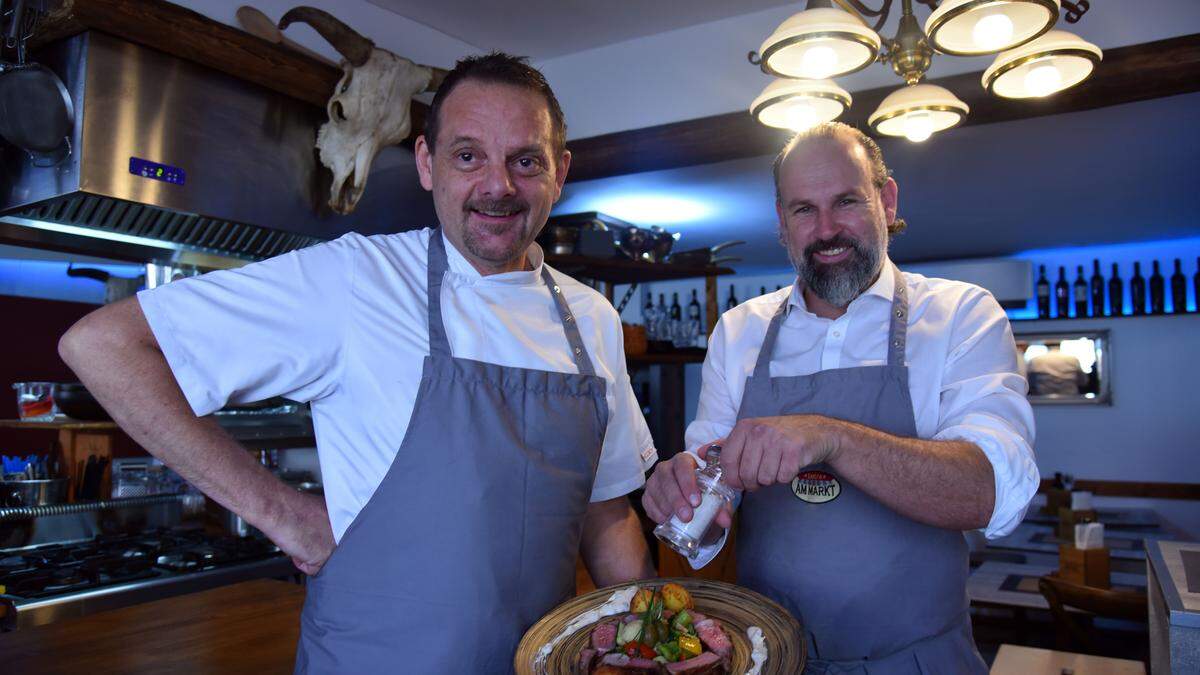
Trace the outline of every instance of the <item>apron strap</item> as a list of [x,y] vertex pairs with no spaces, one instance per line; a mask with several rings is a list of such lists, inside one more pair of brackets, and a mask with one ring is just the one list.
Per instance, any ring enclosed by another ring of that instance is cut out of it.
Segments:
[[428,272],[427,293],[429,337],[430,352],[431,356],[450,357],[451,353],[441,313],[441,290],[444,276],[449,267],[441,228],[435,228],[431,233],[428,248]]
[[784,299],[774,314],[769,325],[758,355],[754,371],[754,377],[769,378],[769,365],[781,324],[786,313],[790,297],[790,292]]
[[888,341],[888,365],[905,367],[905,351],[907,335],[908,302],[906,284],[899,268],[892,262],[892,267],[894,279],[894,294],[890,317],[890,325]]
[[557,308],[558,318],[566,336],[572,356],[580,374],[591,376],[596,374],[586,346],[583,341],[574,316],[565,298],[560,287],[554,280],[547,266],[542,264],[541,277],[548,288]]
[[[448,261],[441,228],[437,228],[431,235],[428,246],[428,316],[430,353],[434,356],[448,357],[452,356],[441,312],[441,290],[444,277],[448,269]],[[596,374],[590,355],[578,329],[575,318],[558,285],[554,280],[547,267],[542,265],[541,278],[548,288],[556,306],[556,314],[568,342],[571,354],[580,374],[592,376]]]
[[[894,279],[894,293],[890,316],[890,323],[888,341],[888,365],[904,366],[907,331],[908,302],[906,284],[898,267],[891,263]],[[790,300],[790,293],[781,303],[771,320],[758,355],[754,371],[755,377],[769,377],[769,365],[781,325]]]

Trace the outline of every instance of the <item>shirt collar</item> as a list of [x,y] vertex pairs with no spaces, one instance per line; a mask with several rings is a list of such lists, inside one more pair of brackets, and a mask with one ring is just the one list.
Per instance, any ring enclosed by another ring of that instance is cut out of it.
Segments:
[[544,261],[544,254],[540,246],[536,242],[532,243],[526,252],[527,261],[532,269],[482,276],[445,235],[444,231],[439,227],[439,234],[443,239],[447,256],[449,272],[471,283],[482,284],[519,285],[541,284],[541,272]]
[[[878,297],[890,303],[894,297],[896,280],[894,267],[890,259],[885,254],[878,278],[862,293],[849,304],[848,311],[861,301],[865,297]],[[807,312],[807,307],[798,278],[793,284],[789,295],[787,312],[790,313],[793,308],[797,308],[802,311]]]

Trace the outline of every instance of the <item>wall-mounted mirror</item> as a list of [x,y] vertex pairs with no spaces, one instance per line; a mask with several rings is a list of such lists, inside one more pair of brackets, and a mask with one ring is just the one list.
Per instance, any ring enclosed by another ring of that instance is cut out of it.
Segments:
[[1110,366],[1111,356],[1111,344],[1107,330],[1086,332],[1032,333],[1016,333],[1015,338],[1020,364],[1029,383],[1029,399],[1032,403],[1065,404],[1111,404]]

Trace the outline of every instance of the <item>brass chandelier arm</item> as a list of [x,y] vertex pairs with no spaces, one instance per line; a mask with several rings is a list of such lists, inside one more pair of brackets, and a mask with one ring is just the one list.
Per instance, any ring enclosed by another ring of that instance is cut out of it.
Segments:
[[881,29],[888,17],[893,0],[884,0],[879,9],[875,10],[868,7],[860,0],[832,0],[838,5],[847,12],[857,17],[867,25],[863,17],[879,17],[872,29],[877,32]]

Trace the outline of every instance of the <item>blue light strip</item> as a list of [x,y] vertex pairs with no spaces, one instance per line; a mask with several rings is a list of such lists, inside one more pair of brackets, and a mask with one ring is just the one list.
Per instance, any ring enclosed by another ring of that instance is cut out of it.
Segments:
[[[1174,259],[1181,259],[1183,273],[1187,281],[1187,311],[1194,312],[1198,310],[1193,278],[1197,271],[1197,259],[1200,255],[1200,237],[1182,239],[1031,250],[1016,254],[1010,257],[1031,261],[1035,283],[1040,265],[1045,265],[1047,278],[1052,288],[1058,277],[1058,267],[1065,267],[1068,284],[1074,284],[1079,266],[1083,266],[1085,281],[1090,281],[1094,260],[1099,260],[1107,299],[1108,291],[1107,285],[1112,273],[1112,264],[1116,262],[1124,288],[1124,315],[1132,314],[1132,303],[1130,285],[1134,262],[1141,262],[1141,275],[1146,281],[1147,297],[1149,293],[1149,278],[1152,273],[1152,262],[1156,260],[1160,263],[1160,273],[1164,279],[1166,313],[1175,313],[1170,288],[1170,278],[1174,272]],[[1024,308],[1007,310],[1009,318],[1015,320],[1038,319],[1036,298],[1030,298]],[[1050,317],[1054,317],[1053,300]],[[1150,308],[1148,298],[1145,307]]]

